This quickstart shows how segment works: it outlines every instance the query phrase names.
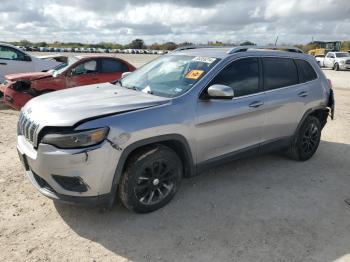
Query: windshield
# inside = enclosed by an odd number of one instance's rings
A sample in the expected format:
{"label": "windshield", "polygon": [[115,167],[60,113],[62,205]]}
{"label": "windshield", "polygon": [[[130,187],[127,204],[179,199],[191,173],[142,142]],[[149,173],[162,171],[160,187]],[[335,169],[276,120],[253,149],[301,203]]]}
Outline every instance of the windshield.
{"label": "windshield", "polygon": [[70,66],[79,60],[77,57],[69,57],[67,63],[63,63],[54,68],[53,73],[53,75],[54,77],[61,74],[63,72]]}
{"label": "windshield", "polygon": [[168,97],[175,97],[184,93],[188,90],[213,67],[219,60],[218,58],[189,56],[171,55],[165,55],[145,65],[136,71],[127,76],[120,81],[120,84],[125,87],[134,89],[159,96]]}
{"label": "windshield", "polygon": [[336,53],[336,57],[338,58],[349,57],[350,55],[349,53],[348,53],[342,52],[344,53]]}

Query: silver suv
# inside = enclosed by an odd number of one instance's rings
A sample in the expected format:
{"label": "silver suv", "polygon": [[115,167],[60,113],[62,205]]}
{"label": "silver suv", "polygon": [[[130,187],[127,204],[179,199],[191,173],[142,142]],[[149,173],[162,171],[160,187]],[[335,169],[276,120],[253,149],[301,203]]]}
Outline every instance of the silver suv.
{"label": "silver suv", "polygon": [[326,124],[328,115],[334,113],[334,101],[331,87],[314,58],[295,49],[277,50],[255,47],[237,47],[233,48],[184,48],[160,57],[114,83],[99,84],[50,93],[33,99],[22,109],[18,124],[18,152],[30,181],[44,195],[55,200],[78,203],[104,203],[111,207],[117,194],[126,207],[137,212],[150,212],[167,204],[177,192],[181,178],[192,176],[210,166],[250,154],[275,150],[287,150],[293,158],[303,161],[312,157],[318,147],[322,129]]}

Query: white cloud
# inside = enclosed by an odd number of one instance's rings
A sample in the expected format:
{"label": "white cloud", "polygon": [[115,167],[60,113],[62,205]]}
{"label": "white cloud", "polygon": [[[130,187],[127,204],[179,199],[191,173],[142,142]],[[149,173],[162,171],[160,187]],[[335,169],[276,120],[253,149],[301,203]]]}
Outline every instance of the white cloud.
{"label": "white cloud", "polygon": [[344,0],[233,0],[222,0],[216,1],[204,0],[151,0],[146,2],[141,0],[62,0],[58,1],[48,0],[27,1],[23,0],[12,1],[2,0],[0,7],[0,40],[7,41],[25,39],[36,41],[82,41],[91,43],[95,42],[108,41],[126,43],[135,38],[143,38],[147,43],[169,41],[189,41],[197,43],[211,41],[237,42],[249,40],[263,44],[273,42],[276,36],[280,36],[280,41],[286,43],[308,42],[312,39],[339,40],[350,38],[350,0]]}

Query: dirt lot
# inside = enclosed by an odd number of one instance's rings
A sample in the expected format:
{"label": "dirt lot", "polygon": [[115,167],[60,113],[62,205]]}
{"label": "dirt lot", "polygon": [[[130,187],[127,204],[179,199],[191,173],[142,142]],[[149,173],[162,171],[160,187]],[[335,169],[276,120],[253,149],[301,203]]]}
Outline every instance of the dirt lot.
{"label": "dirt lot", "polygon": [[[174,200],[166,207],[156,212],[145,215],[130,213],[117,203],[111,212],[103,213],[97,208],[78,207],[55,203],[39,194],[25,177],[16,152],[16,122],[18,113],[0,105],[0,261],[185,261],[334,261],[343,257],[342,261],[350,261],[350,207],[343,201],[350,197],[350,85],[343,82],[335,91],[337,104],[335,121],[330,121],[324,130],[320,147],[315,156],[307,162],[296,162],[279,155],[267,155],[244,159],[207,171],[196,177],[184,180],[182,186]],[[142,56],[134,57],[128,56],[136,66],[147,60]],[[338,83],[336,72],[330,71],[326,73],[337,80],[332,83]],[[342,72],[345,80],[349,83],[350,72]]]}

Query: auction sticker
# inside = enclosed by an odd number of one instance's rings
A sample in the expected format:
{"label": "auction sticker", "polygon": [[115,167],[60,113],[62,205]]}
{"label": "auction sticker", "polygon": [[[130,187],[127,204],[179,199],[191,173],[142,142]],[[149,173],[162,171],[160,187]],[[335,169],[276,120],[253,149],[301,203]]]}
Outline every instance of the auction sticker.
{"label": "auction sticker", "polygon": [[202,70],[192,70],[188,72],[185,77],[188,79],[192,79],[196,80],[202,75],[204,71]]}
{"label": "auction sticker", "polygon": [[196,57],[192,59],[192,61],[201,62],[210,64],[214,62],[216,59],[217,58],[207,57]]}

